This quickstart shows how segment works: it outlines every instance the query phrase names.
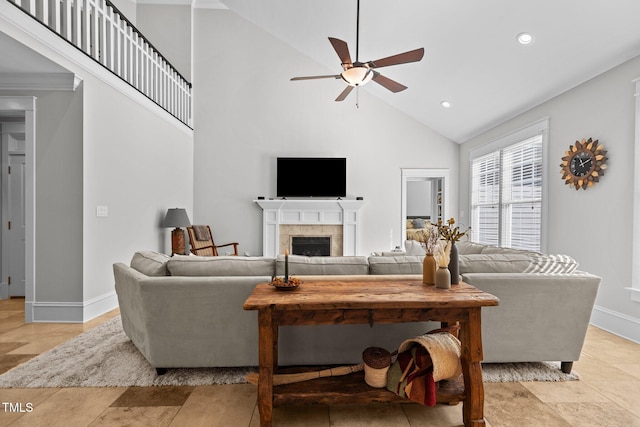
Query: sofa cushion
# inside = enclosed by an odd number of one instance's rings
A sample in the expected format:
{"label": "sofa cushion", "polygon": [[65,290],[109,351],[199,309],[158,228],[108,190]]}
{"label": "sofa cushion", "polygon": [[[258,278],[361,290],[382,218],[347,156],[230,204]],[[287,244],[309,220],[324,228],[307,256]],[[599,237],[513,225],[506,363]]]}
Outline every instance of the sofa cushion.
{"label": "sofa cushion", "polygon": [[383,256],[370,256],[368,260],[369,262],[369,274],[374,275],[387,275],[410,274],[422,274],[424,256],[411,256],[406,255],[393,257]]}
{"label": "sofa cushion", "polygon": [[527,255],[535,253],[530,251],[519,249],[505,247],[487,246],[483,246],[481,253],[484,254],[522,254]]}
{"label": "sofa cushion", "polygon": [[523,254],[511,254],[507,253],[501,254],[483,254],[471,254],[459,256],[459,268],[460,274],[471,273],[522,273],[529,268],[531,261],[530,256]]}
{"label": "sofa cushion", "polygon": [[525,271],[525,273],[535,273],[558,274],[569,274],[574,273],[579,265],[577,261],[568,255],[556,254],[530,254],[531,264]]}
{"label": "sofa cushion", "polygon": [[273,276],[275,271],[274,258],[254,257],[220,256],[215,257],[197,256],[188,256],[174,255],[167,264],[169,274],[173,276]]}
{"label": "sofa cushion", "polygon": [[477,254],[482,253],[483,249],[487,246],[482,244],[473,242],[465,241],[459,241],[455,243],[458,250],[458,255]]}
{"label": "sofa cushion", "polygon": [[167,268],[167,264],[171,257],[165,254],[152,251],[140,251],[135,252],[130,263],[130,266],[139,272],[149,276],[166,276],[168,273]]}
{"label": "sofa cushion", "polygon": [[406,240],[404,244],[405,246],[406,255],[415,256],[424,256],[426,255],[426,251],[419,241],[411,240]]}
{"label": "sofa cushion", "polygon": [[[343,256],[329,257],[325,256],[311,257],[296,255],[289,255],[288,264],[289,262],[289,269],[288,273],[291,275],[350,275],[367,274],[369,266],[366,257],[360,256]],[[284,275],[285,263],[285,259],[284,255],[278,255],[276,259],[276,275]]]}

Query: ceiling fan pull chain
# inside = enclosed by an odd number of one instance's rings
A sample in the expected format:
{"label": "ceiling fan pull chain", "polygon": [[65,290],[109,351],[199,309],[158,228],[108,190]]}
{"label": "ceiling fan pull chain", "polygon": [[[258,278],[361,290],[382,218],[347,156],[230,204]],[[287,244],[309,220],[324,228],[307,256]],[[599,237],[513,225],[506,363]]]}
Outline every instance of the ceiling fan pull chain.
{"label": "ceiling fan pull chain", "polygon": [[359,86],[356,86],[356,108],[359,108]]}

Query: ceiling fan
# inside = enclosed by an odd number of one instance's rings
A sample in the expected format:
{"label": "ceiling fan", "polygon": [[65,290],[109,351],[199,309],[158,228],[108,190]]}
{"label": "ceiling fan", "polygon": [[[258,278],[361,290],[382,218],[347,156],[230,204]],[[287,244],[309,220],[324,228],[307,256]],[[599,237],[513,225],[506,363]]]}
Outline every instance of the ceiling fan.
{"label": "ceiling fan", "polygon": [[291,81],[320,79],[332,78],[344,80],[348,85],[334,101],[342,101],[347,97],[354,87],[362,86],[372,80],[394,93],[399,92],[406,89],[407,87],[393,80],[382,75],[374,69],[395,65],[420,61],[424,55],[424,47],[373,61],[359,62],[359,20],[360,0],[357,1],[356,44],[356,60],[352,62],[347,43],[340,39],[329,37],[329,40],[341,61],[343,72],[336,75],[327,75],[296,77],[291,78]]}

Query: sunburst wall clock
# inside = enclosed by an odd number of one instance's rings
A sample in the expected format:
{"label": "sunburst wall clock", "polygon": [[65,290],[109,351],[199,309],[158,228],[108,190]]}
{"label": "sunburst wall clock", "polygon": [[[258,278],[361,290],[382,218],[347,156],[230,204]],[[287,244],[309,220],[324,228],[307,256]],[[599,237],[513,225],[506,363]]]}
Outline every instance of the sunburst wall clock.
{"label": "sunburst wall clock", "polygon": [[576,141],[575,145],[571,145],[569,151],[566,151],[564,156],[560,165],[562,176],[566,185],[574,186],[577,191],[581,188],[584,190],[594,185],[604,173],[607,167],[606,162],[608,159],[606,156],[607,151],[603,149],[603,145],[599,144],[598,140],[593,141],[591,137],[587,140],[583,139],[580,141]]}

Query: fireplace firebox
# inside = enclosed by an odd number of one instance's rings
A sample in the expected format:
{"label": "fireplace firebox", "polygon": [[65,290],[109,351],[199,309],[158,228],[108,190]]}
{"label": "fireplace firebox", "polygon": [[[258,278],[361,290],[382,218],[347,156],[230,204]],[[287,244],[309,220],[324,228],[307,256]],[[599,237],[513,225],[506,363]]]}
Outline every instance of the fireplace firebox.
{"label": "fireplace firebox", "polygon": [[311,256],[331,256],[331,236],[291,236],[291,253],[296,255]]}

